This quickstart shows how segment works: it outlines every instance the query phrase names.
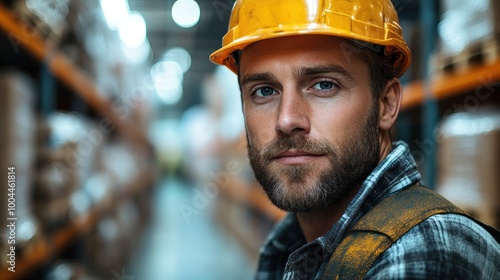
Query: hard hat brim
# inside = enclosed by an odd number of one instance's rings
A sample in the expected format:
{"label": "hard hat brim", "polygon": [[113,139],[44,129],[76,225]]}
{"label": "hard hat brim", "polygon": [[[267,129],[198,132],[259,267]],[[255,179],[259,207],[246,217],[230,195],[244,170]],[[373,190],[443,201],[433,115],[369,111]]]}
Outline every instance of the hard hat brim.
{"label": "hard hat brim", "polygon": [[278,28],[267,28],[239,38],[235,40],[226,37],[231,35],[230,31],[222,40],[232,42],[214,52],[210,56],[210,60],[215,63],[226,66],[233,72],[237,74],[237,66],[235,61],[231,54],[237,50],[242,50],[249,45],[264,40],[289,36],[312,35],[323,35],[332,36],[349,39],[353,39],[385,47],[385,54],[391,55],[398,52],[402,53],[401,60],[395,64],[397,75],[398,77],[402,76],[409,67],[411,63],[411,52],[404,41],[397,40],[396,38],[387,38],[384,40],[375,40],[373,37],[368,40],[364,36],[327,26],[322,26],[313,23],[313,24],[286,26],[281,26]]}

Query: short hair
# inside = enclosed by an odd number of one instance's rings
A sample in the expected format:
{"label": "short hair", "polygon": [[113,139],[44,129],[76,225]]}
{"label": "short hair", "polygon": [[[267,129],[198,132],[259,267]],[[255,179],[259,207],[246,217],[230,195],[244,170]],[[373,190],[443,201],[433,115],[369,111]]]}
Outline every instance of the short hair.
{"label": "short hair", "polygon": [[370,85],[374,100],[378,99],[385,88],[388,81],[394,78],[397,78],[397,70],[394,66],[394,62],[398,59],[397,54],[393,55],[385,55],[385,46],[378,45],[356,40],[347,40],[353,43],[350,44],[358,49],[356,53],[367,65],[368,67],[370,78]]}

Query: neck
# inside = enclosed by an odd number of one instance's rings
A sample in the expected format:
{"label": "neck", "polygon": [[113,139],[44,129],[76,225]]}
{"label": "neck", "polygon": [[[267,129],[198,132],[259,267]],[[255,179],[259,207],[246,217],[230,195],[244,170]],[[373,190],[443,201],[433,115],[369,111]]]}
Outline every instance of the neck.
{"label": "neck", "polygon": [[389,132],[384,132],[386,133],[381,133],[381,135],[379,137],[380,144],[380,148],[379,163],[392,151],[392,142],[390,137]]}
{"label": "neck", "polygon": [[321,236],[325,235],[331,228],[341,217],[347,208],[348,205],[357,193],[359,190],[360,186],[354,188],[339,201],[333,206],[325,210],[312,212],[302,213],[297,213],[296,215],[304,235],[307,243],[311,242]]}

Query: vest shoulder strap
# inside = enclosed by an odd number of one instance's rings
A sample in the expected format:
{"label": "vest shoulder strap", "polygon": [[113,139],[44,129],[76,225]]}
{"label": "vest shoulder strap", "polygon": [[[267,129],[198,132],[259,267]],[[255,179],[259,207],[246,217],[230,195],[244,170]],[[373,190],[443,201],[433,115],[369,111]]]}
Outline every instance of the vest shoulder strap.
{"label": "vest shoulder strap", "polygon": [[438,194],[422,186],[414,185],[384,199],[360,219],[349,232],[346,237],[337,248],[330,259],[323,274],[321,279],[363,279],[376,258],[392,245],[398,239],[413,227],[433,215],[447,213],[465,214],[465,212]]}

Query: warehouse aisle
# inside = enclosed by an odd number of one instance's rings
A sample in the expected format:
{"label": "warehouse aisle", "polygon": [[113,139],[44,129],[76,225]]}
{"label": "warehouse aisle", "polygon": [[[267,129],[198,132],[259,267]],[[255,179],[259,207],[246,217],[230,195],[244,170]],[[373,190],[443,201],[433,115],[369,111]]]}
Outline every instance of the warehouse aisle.
{"label": "warehouse aisle", "polygon": [[196,215],[192,215],[189,223],[184,219],[179,209],[180,204],[192,205],[194,193],[193,188],[176,179],[167,179],[160,181],[154,196],[155,203],[151,226],[144,236],[141,246],[142,250],[132,264],[132,270],[130,274],[138,277],[134,279],[163,280],[217,280],[252,279],[254,272],[254,264],[251,264],[242,248],[216,224],[211,214],[212,203]]}

